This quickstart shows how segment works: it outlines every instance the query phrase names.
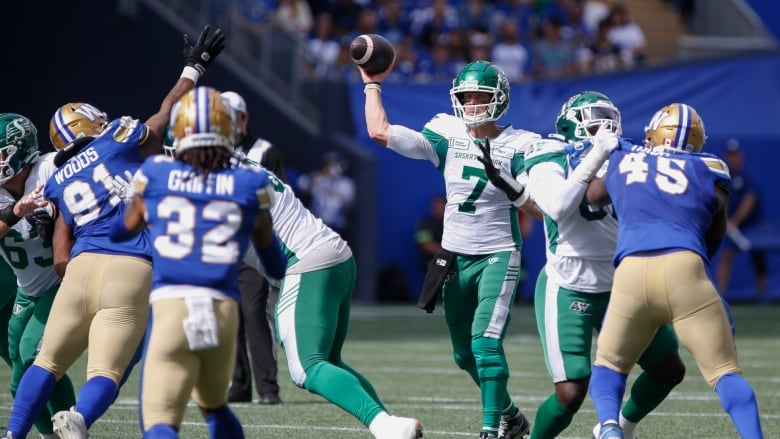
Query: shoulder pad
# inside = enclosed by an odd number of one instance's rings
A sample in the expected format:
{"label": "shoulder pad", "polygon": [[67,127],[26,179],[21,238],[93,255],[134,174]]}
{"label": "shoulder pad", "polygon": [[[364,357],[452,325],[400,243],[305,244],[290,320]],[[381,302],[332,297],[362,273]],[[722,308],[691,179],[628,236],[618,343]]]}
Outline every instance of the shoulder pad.
{"label": "shoulder pad", "polygon": [[425,124],[425,128],[438,133],[442,133],[449,130],[456,129],[463,129],[464,125],[460,119],[452,115],[445,113],[438,113]]}
{"label": "shoulder pad", "polygon": [[567,143],[551,138],[544,139],[538,139],[528,144],[528,146],[525,152],[525,156],[526,160],[534,157],[538,157],[547,154],[566,154],[566,149]]}
{"label": "shoulder pad", "polygon": [[728,177],[730,177],[730,172],[727,165],[724,161],[713,155],[706,154],[699,157],[706,164],[710,171],[716,174]]}
{"label": "shoulder pad", "polygon": [[145,131],[140,137],[141,141],[145,139],[146,129],[145,125],[137,119],[135,119],[129,116],[124,116],[119,119],[112,122],[111,125],[111,129],[113,140],[119,143],[126,143],[135,136],[139,129],[139,127]]}
{"label": "shoulder pad", "polygon": [[512,127],[508,127],[499,135],[506,144],[510,144],[517,145],[519,149],[523,150],[534,141],[541,138],[540,134],[526,130],[520,129],[516,129]]}

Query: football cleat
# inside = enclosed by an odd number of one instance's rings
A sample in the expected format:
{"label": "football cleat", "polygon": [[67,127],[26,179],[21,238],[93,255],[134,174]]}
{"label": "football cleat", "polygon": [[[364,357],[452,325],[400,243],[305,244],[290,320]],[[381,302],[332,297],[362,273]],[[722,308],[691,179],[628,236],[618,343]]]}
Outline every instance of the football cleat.
{"label": "football cleat", "polygon": [[645,146],[652,148],[658,147],[678,149],[690,152],[698,152],[702,150],[707,137],[702,119],[694,108],[681,102],[665,106],[656,112],[645,129]]}
{"label": "football cleat", "polygon": [[598,436],[596,436],[596,439],[624,439],[622,428],[615,422],[607,422],[600,427],[598,431]]}
{"label": "football cleat", "polygon": [[108,114],[89,104],[85,103],[68,103],[57,109],[50,121],[49,134],[51,143],[56,150],[60,150],[73,141],[78,138],[86,136],[96,137],[102,133],[109,123]]}
{"label": "football cleat", "polygon": [[423,437],[423,428],[421,424],[417,419],[393,416],[391,416],[384,429],[374,434],[376,439],[418,439]]}
{"label": "football cleat", "polygon": [[11,179],[27,166],[35,162],[39,156],[37,130],[33,123],[27,118],[21,115],[12,113],[1,113],[0,118],[0,186]]}
{"label": "football cleat", "polygon": [[[478,126],[487,122],[499,120],[507,111],[509,104],[509,82],[505,74],[498,66],[486,61],[475,61],[462,68],[454,80],[450,93],[451,100],[455,116],[459,118],[468,126]],[[486,93],[492,95],[491,99],[487,104],[465,105],[463,101],[465,93],[469,92]],[[468,107],[486,107],[484,108],[475,108],[471,111],[466,111]]]}
{"label": "football cleat", "polygon": [[497,436],[491,433],[481,432],[478,437],[478,439],[497,439]]}
{"label": "football cleat", "polygon": [[232,113],[226,101],[215,88],[201,86],[194,89],[184,95],[172,108],[169,128],[173,141],[173,146],[177,155],[186,150],[203,147],[223,147],[232,153],[234,146],[234,127],[232,119]]}
{"label": "football cleat", "polygon": [[514,416],[502,415],[497,438],[500,439],[519,439],[529,434],[530,430],[530,423],[521,411],[519,409]]}
{"label": "football cleat", "polygon": [[55,433],[62,439],[88,439],[89,437],[85,421],[82,415],[75,410],[74,406],[68,411],[62,411],[58,412],[52,417],[52,421]]}
{"label": "football cleat", "polygon": [[[597,423],[593,428],[592,435],[592,439],[599,439],[600,429],[600,424]],[[638,435],[634,434],[633,439],[638,439]]]}

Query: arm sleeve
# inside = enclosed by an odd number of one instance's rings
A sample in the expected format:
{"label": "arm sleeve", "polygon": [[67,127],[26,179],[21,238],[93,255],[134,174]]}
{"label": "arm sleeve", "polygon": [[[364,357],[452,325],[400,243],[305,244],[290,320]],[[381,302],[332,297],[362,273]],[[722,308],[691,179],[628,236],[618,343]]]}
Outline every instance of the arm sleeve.
{"label": "arm sleeve", "polygon": [[423,134],[401,125],[391,125],[391,134],[388,141],[387,147],[392,150],[406,157],[417,159],[423,159],[431,161],[434,165],[439,166],[439,159],[433,147]]}
{"label": "arm sleeve", "polygon": [[531,197],[540,209],[548,216],[556,221],[569,215],[573,210],[578,208],[583,199],[587,186],[585,182],[575,178],[566,178],[562,168],[554,163],[540,163],[530,169],[528,186]]}

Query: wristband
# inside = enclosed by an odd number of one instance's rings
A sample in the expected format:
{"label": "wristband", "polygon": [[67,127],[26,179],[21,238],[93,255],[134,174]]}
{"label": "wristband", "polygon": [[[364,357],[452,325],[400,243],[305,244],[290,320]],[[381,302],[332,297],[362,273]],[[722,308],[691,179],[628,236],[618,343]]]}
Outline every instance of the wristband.
{"label": "wristband", "polygon": [[8,225],[8,227],[12,227],[22,218],[15,214],[13,210],[15,203],[7,206],[1,209],[0,210],[0,221],[1,221]]}
{"label": "wristband", "polygon": [[377,82],[366,82],[364,86],[364,93],[367,93],[368,90],[377,90],[380,94],[381,92],[381,83]]}
{"label": "wristband", "polygon": [[195,68],[191,66],[185,66],[179,78],[184,78],[189,79],[196,84],[202,74]]}

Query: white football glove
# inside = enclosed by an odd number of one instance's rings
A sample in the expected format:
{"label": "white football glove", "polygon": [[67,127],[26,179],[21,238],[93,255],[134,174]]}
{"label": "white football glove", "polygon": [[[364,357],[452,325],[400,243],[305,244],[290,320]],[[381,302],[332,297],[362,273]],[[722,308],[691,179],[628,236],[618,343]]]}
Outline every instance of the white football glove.
{"label": "white football glove", "polygon": [[610,153],[619,147],[619,139],[618,135],[609,129],[602,126],[592,139],[593,145],[581,162],[571,175],[585,184],[589,183],[609,157]]}
{"label": "white football glove", "polygon": [[134,190],[132,184],[133,175],[130,171],[126,170],[124,172],[124,178],[120,175],[114,176],[112,181],[115,194],[126,204],[124,205],[129,205],[134,195]]}
{"label": "white football glove", "polygon": [[611,152],[615,150],[618,146],[619,139],[617,134],[610,130],[601,128],[592,139],[593,147],[589,154],[596,152],[606,158]]}

